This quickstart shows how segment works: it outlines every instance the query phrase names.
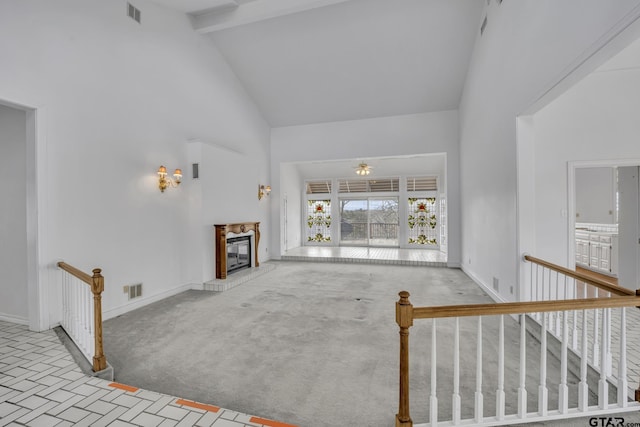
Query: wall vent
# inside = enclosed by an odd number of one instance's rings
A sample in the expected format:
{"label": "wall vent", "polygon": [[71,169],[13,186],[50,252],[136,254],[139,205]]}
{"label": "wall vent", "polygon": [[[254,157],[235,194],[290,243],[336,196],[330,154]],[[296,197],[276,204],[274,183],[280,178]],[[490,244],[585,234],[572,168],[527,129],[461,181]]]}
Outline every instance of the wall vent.
{"label": "wall vent", "polygon": [[482,23],[480,30],[480,34],[483,35],[484,32],[487,25],[487,17],[486,15]]}
{"label": "wall vent", "polygon": [[193,163],[192,166],[192,178],[194,179],[198,179],[199,177],[199,163]]}
{"label": "wall vent", "polygon": [[498,278],[494,277],[493,278],[493,288],[494,290],[499,292],[499,282]]}
{"label": "wall vent", "polygon": [[142,295],[142,283],[137,283],[139,284],[134,284],[129,286],[129,300],[143,296]]}
{"label": "wall vent", "polygon": [[141,13],[139,9],[138,9],[130,3],[127,3],[127,16],[128,16],[134,20],[139,23],[141,23]]}

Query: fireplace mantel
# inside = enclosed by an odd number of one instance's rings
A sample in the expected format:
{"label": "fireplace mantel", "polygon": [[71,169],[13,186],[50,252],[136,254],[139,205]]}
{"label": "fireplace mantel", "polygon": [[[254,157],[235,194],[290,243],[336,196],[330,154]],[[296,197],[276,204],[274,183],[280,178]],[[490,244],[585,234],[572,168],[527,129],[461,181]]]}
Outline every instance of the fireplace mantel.
{"label": "fireplace mantel", "polygon": [[260,235],[259,226],[260,222],[240,222],[242,223],[219,224],[214,225],[216,233],[215,239],[216,249],[216,279],[226,279],[227,275],[227,233],[243,234],[250,231],[254,231],[254,246],[255,262],[252,267],[259,267],[259,258],[258,260]]}

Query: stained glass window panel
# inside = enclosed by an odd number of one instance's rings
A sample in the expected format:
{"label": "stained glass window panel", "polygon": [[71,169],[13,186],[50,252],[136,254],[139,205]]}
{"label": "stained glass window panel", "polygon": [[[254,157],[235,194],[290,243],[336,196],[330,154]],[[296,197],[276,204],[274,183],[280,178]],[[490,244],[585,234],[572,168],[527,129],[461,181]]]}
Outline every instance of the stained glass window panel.
{"label": "stained glass window panel", "polygon": [[408,216],[407,220],[408,228],[408,243],[411,245],[423,245],[438,246],[438,236],[439,232],[438,227],[436,197],[423,197],[421,198],[408,198]]}
{"label": "stained glass window panel", "polygon": [[331,200],[308,200],[307,205],[307,221],[306,234],[308,242],[317,242],[319,243],[331,241],[331,234],[330,230],[331,224]]}

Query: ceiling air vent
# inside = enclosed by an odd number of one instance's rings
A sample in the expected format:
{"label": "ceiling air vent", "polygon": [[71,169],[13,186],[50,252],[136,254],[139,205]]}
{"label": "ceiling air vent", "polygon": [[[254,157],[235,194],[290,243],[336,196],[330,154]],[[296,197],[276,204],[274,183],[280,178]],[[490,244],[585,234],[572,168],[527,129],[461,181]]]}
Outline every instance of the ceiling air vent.
{"label": "ceiling air vent", "polygon": [[141,13],[139,9],[138,9],[130,3],[127,3],[127,16],[128,16],[134,20],[139,23],[141,23]]}

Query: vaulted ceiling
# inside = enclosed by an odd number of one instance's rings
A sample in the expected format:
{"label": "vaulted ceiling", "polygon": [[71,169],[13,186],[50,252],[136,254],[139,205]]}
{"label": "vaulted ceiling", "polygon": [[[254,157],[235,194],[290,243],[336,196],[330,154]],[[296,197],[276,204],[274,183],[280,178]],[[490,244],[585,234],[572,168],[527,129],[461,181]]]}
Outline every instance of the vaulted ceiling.
{"label": "vaulted ceiling", "polygon": [[274,127],[347,120],[447,110],[458,108],[474,44],[482,19],[484,0],[154,0],[167,6],[189,13],[195,30],[210,37],[226,59],[270,125]]}

